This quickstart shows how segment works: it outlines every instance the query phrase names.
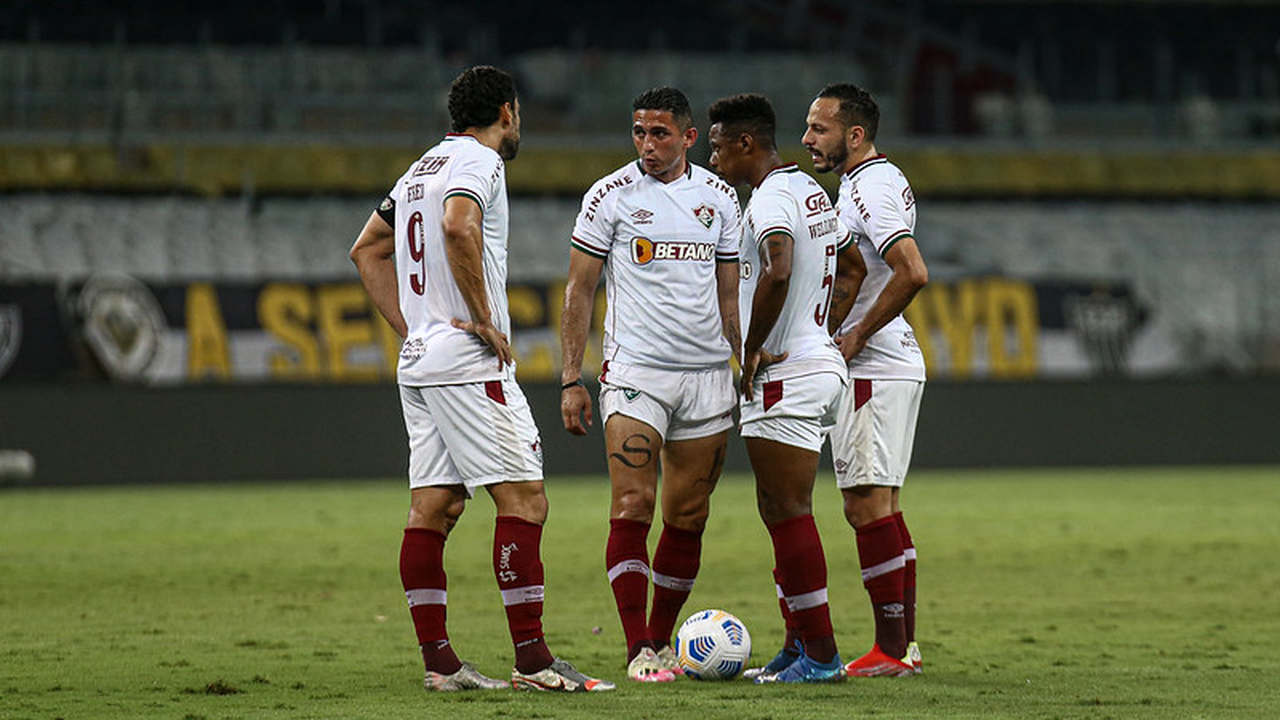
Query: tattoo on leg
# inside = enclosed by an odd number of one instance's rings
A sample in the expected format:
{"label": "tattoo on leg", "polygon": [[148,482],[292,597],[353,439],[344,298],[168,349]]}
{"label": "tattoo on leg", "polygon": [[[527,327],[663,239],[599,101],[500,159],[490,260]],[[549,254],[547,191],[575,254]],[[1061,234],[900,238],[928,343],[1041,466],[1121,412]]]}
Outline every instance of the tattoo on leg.
{"label": "tattoo on leg", "polygon": [[648,447],[653,441],[644,434],[637,433],[629,436],[622,442],[621,448],[623,452],[616,452],[610,453],[609,457],[618,461],[630,468],[639,468],[647,466],[652,460],[652,452]]}

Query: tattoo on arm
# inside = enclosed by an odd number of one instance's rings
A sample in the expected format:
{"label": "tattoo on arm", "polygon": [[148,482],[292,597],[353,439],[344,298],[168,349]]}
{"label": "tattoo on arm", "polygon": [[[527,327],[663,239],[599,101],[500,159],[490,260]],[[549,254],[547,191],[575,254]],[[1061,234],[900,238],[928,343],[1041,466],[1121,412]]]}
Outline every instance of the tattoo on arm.
{"label": "tattoo on arm", "polygon": [[653,454],[649,447],[652,443],[652,439],[643,434],[635,433],[624,439],[621,445],[622,452],[616,452],[610,453],[609,458],[617,460],[626,466],[634,469],[648,466],[653,458]]}

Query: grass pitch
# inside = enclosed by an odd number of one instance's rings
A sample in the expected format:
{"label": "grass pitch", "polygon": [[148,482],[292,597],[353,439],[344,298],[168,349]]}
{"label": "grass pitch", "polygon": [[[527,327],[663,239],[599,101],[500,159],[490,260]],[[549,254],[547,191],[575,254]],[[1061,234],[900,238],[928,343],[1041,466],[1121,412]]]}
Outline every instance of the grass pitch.
{"label": "grass pitch", "polygon": [[[677,715],[704,718],[1268,718],[1280,716],[1280,522],[1280,471],[1236,469],[918,472],[903,495],[919,553],[920,630],[927,671],[924,677],[851,681],[835,686],[755,687],[743,682],[640,686],[624,682],[622,640],[603,566],[608,485],[602,478],[554,478],[547,483],[553,509],[542,546],[548,586],[545,624],[551,649],[587,671],[619,682],[618,692],[583,697],[505,692],[429,695],[421,689],[421,667],[396,568],[407,491],[399,480],[259,486],[20,490],[0,492],[0,718],[671,718]],[[756,515],[750,478],[730,475],[716,491],[699,580],[685,611],[721,606],[741,617],[753,634],[756,662],[768,660],[780,642],[769,540]],[[460,655],[495,677],[509,673],[511,655],[503,611],[490,568],[492,503],[483,495],[474,500],[447,546],[450,631]],[[819,484],[816,513],[828,555],[833,621],[846,659],[867,650],[872,626],[850,531],[841,518],[838,495],[827,475]]]}

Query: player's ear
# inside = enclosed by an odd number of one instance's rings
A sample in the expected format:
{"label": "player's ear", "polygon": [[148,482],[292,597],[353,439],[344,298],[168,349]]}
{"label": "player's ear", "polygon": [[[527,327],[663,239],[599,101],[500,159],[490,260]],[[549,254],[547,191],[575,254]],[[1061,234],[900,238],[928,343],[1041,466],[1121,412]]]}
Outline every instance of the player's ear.
{"label": "player's ear", "polygon": [[753,136],[748,133],[744,132],[739,134],[739,148],[743,154],[750,154],[755,145],[755,140]]}
{"label": "player's ear", "polygon": [[686,149],[690,148],[695,144],[698,137],[698,132],[695,126],[691,125],[683,131],[683,147]]}
{"label": "player's ear", "polygon": [[499,111],[499,120],[504,127],[510,126],[515,124],[515,110],[512,103],[508,102],[500,106]]}
{"label": "player's ear", "polygon": [[846,132],[846,140],[847,146],[851,149],[855,149],[859,147],[865,138],[865,128],[859,125],[851,125]]}

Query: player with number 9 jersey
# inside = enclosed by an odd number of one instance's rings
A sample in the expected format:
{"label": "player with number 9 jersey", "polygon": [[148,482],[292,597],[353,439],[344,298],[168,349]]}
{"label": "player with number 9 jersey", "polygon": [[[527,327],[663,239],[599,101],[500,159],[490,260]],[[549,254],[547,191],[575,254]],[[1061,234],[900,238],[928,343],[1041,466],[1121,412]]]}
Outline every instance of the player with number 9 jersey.
{"label": "player with number 9 jersey", "polygon": [[506,294],[508,210],[504,162],[497,152],[479,142],[473,135],[450,133],[407,170],[388,195],[394,210],[393,227],[397,228],[396,261],[400,304],[408,330],[398,364],[398,382],[403,385],[430,386],[498,380],[514,374],[514,365],[500,370],[489,347],[475,335],[453,326],[452,320],[471,316],[452,273],[444,247],[444,236],[440,229],[446,200],[456,196],[472,199],[482,209],[482,266],[485,291],[494,328],[510,337],[510,324]]}

